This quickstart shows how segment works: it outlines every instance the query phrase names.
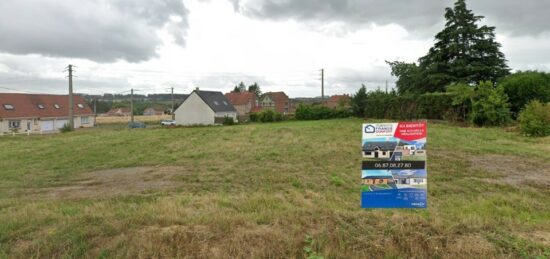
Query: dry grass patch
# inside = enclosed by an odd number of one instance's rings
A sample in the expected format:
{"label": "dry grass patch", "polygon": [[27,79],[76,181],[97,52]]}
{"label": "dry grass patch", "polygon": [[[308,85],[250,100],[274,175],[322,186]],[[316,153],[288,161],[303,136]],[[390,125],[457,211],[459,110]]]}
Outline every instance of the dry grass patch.
{"label": "dry grass patch", "polygon": [[173,179],[176,176],[181,176],[189,173],[187,169],[183,167],[133,167],[131,168],[124,168],[104,170],[81,174],[79,178],[74,180],[68,185],[27,190],[25,193],[33,198],[54,199],[72,200],[77,199],[93,199],[138,194],[148,191],[155,191],[174,188],[181,184]]}
{"label": "dry grass patch", "polygon": [[523,186],[525,185],[538,186],[550,188],[550,161],[546,160],[534,159],[508,155],[492,154],[478,155],[472,155],[468,156],[468,162],[472,168],[477,168],[496,175],[498,178],[485,179],[490,182],[507,184],[515,186]]}

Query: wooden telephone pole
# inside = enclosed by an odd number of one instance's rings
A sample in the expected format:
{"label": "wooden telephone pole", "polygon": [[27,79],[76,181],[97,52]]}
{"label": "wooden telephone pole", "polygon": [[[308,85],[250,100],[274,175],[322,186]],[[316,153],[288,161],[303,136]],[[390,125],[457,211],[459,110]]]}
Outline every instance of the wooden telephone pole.
{"label": "wooden telephone pole", "polygon": [[134,114],[133,110],[134,112],[133,105],[133,96],[134,90],[133,88],[131,89],[130,104],[131,120],[132,125],[134,122]]}
{"label": "wooden telephone pole", "polygon": [[74,112],[73,93],[73,65],[69,64],[67,69],[68,69],[69,76],[68,74],[69,84],[69,109],[68,122],[71,129],[71,130],[74,129]]}
{"label": "wooden telephone pole", "polygon": [[324,103],[324,69],[321,69],[321,102]]}
{"label": "wooden telephone pole", "polygon": [[171,87],[171,107],[172,105],[171,110],[172,120],[175,120],[174,107],[175,106],[174,103],[174,89],[175,88]]}

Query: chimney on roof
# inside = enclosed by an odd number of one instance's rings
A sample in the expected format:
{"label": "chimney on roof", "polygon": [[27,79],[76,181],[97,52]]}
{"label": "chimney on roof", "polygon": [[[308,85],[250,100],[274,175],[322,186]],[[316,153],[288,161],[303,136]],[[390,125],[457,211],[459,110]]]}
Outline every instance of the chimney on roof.
{"label": "chimney on roof", "polygon": [[195,90],[198,91],[199,91],[199,87],[196,87]]}

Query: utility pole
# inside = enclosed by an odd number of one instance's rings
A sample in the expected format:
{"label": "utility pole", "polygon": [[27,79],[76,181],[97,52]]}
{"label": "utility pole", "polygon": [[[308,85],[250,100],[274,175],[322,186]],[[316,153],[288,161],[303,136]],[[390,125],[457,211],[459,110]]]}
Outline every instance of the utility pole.
{"label": "utility pole", "polygon": [[73,128],[74,130],[74,112],[73,93],[73,79],[72,81],[73,75],[73,67],[70,63],[68,66],[68,70],[69,76],[68,75],[69,81],[69,125],[72,131]]}
{"label": "utility pole", "polygon": [[322,93],[321,98],[321,102],[324,103],[324,69],[321,69],[321,95]]}
{"label": "utility pole", "polygon": [[131,92],[130,102],[131,122],[133,125],[134,121],[134,114],[133,109],[134,111],[133,106],[133,96],[134,90],[132,87]]}
{"label": "utility pole", "polygon": [[388,94],[388,83],[387,78],[385,82],[386,90],[386,94]]}
{"label": "utility pole", "polygon": [[97,114],[97,98],[94,98],[94,127],[96,126]]}
{"label": "utility pole", "polygon": [[172,105],[171,110],[172,120],[175,120],[174,107],[174,89],[175,88],[171,87],[171,107]]}

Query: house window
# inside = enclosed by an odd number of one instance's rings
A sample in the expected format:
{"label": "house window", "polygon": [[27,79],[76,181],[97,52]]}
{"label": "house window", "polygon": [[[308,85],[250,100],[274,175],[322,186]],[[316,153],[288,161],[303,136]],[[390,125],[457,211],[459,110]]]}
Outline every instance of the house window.
{"label": "house window", "polygon": [[216,101],[214,101],[215,106],[216,105],[218,105],[220,104]]}
{"label": "house window", "polygon": [[228,105],[229,104],[225,101],[223,101],[224,105]]}
{"label": "house window", "polygon": [[43,104],[39,104],[36,106],[40,109],[44,109],[45,108]]}
{"label": "house window", "polygon": [[14,110],[14,106],[10,104],[5,104],[3,105],[6,110]]}
{"label": "house window", "polygon": [[372,155],[372,152],[365,152],[365,155],[369,155],[368,156]]}
{"label": "house window", "polygon": [[386,154],[385,150],[384,152],[382,152],[383,155],[387,155]]}
{"label": "house window", "polygon": [[383,179],[379,179],[378,182],[379,183],[383,183],[384,182]]}
{"label": "house window", "polygon": [[77,103],[77,107],[81,109],[84,109],[84,105],[79,103],[78,105]]}
{"label": "house window", "polygon": [[20,121],[18,120],[16,121],[9,121],[9,128],[12,129],[16,129],[20,128]]}
{"label": "house window", "polygon": [[58,104],[54,104],[54,108],[56,109],[60,109],[60,106]]}
{"label": "house window", "polygon": [[89,124],[90,122],[89,117],[85,116],[83,117],[81,117],[81,124]]}

